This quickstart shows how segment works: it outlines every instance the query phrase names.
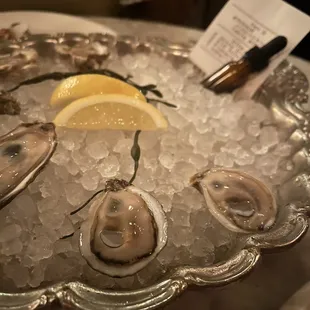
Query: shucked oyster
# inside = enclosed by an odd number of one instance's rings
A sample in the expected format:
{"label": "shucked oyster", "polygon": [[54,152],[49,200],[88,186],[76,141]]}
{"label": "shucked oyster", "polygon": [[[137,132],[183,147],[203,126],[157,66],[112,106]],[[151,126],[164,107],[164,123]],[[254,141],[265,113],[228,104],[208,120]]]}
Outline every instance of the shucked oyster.
{"label": "shucked oyster", "polygon": [[260,181],[246,173],[240,171],[227,169],[212,169],[196,175],[192,178],[192,184],[204,195],[208,207],[213,216],[223,225],[230,230],[237,232],[256,232],[268,230],[274,224],[277,213],[277,206],[274,198],[270,190]]}
{"label": "shucked oyster", "polygon": [[25,123],[20,125],[10,132],[0,138],[0,154],[1,158],[0,165],[0,209],[4,207],[8,203],[31,183],[51,157],[56,147],[57,142],[56,139],[55,126],[51,123]]}
{"label": "shucked oyster", "polygon": [[89,215],[86,221],[82,223],[80,234],[80,249],[81,253],[91,267],[98,271],[114,277],[122,277],[134,274],[143,268],[154,259],[163,248],[167,241],[167,223],[165,215],[160,204],[156,199],[146,192],[129,184],[129,183],[123,180],[110,180],[107,184],[106,192],[99,195],[92,204],[89,211]]}

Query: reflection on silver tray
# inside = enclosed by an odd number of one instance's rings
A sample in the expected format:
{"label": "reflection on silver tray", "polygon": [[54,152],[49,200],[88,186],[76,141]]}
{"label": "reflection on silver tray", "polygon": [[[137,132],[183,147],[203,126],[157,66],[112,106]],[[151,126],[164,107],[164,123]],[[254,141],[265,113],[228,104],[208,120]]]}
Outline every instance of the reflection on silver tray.
{"label": "reflection on silver tray", "polygon": [[[30,292],[18,294],[0,293],[0,309],[33,309],[57,300],[64,305],[73,306],[84,309],[152,309],[164,304],[178,295],[190,285],[203,285],[214,286],[222,285],[238,279],[249,272],[256,264],[260,257],[262,250],[273,250],[294,244],[298,240],[303,236],[308,227],[308,215],[309,211],[308,202],[310,183],[308,172],[309,125],[308,118],[309,111],[307,94],[309,86],[306,76],[296,68],[285,61],[275,71],[255,95],[256,100],[266,105],[271,109],[274,118],[280,126],[285,126],[289,123],[292,129],[291,140],[294,150],[293,160],[296,168],[280,189],[282,198],[281,205],[286,206],[280,215],[275,227],[269,233],[247,235],[243,236],[243,248],[238,249],[237,254],[226,261],[203,268],[187,267],[180,267],[172,271],[155,285],[135,291],[113,291],[93,289],[79,282],[59,283],[46,288],[34,290]],[[157,52],[171,60],[175,64],[187,62],[191,46],[184,44],[175,44],[159,38],[150,38],[146,41],[141,42],[137,37],[121,37],[115,38],[109,35],[93,34],[87,36],[79,34],[63,34],[58,36],[40,35],[33,35],[16,42],[8,41],[0,44],[0,74],[12,73],[16,70],[27,70],[36,66],[36,58],[42,54],[48,56],[54,53],[63,55],[72,60],[74,66],[82,69],[92,67],[109,56],[109,50],[115,47],[120,55],[138,52]],[[201,72],[197,68],[197,74],[203,76]]]}

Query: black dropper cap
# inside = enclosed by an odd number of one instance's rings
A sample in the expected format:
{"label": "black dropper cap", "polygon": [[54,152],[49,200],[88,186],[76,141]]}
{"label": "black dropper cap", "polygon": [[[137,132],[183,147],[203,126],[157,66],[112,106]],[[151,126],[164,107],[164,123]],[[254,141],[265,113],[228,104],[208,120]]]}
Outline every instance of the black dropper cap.
{"label": "black dropper cap", "polygon": [[253,72],[257,72],[262,70],[268,66],[270,58],[285,48],[287,44],[287,40],[286,37],[282,36],[278,36],[272,40],[262,47],[260,48],[256,46],[245,53],[244,58],[249,62]]}

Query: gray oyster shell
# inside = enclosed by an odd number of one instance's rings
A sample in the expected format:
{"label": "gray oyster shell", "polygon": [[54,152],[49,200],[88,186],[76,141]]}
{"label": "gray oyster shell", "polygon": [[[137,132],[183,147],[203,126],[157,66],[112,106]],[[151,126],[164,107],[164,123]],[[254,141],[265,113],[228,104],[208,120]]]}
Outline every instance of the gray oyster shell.
{"label": "gray oyster shell", "polygon": [[275,222],[278,210],[275,199],[271,191],[263,182],[244,172],[232,169],[218,168],[214,168],[195,175],[191,180],[193,186],[195,187],[204,195],[208,208],[213,216],[225,227],[231,231],[244,233],[263,232],[269,230]]}
{"label": "gray oyster shell", "polygon": [[132,185],[124,185],[124,188],[119,188],[119,182],[117,190],[109,190],[99,195],[92,204],[90,208],[87,220],[83,222],[80,231],[80,252],[90,266],[95,270],[113,277],[124,277],[135,274],[142,269],[154,259],[164,247],[167,241],[167,222],[165,214],[159,202],[152,196],[148,193]]}
{"label": "gray oyster shell", "polygon": [[0,138],[0,154],[1,158],[0,165],[0,210],[6,205],[32,182],[42,169],[48,162],[56,148],[57,141],[54,123],[25,123],[16,127],[16,128]]}

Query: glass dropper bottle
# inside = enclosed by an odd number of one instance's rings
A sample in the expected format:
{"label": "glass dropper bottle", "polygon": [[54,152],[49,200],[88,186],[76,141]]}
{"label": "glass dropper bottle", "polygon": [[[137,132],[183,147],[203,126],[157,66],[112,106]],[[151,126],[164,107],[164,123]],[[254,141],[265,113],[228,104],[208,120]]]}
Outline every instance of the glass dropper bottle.
{"label": "glass dropper bottle", "polygon": [[259,72],[266,68],[269,64],[270,59],[275,55],[285,48],[287,44],[287,39],[283,36],[278,36],[272,40],[265,45],[260,48],[256,46],[249,50],[244,55],[241,59],[237,61],[233,61],[228,63],[205,79],[201,82],[203,86],[217,93],[231,92],[237,88],[245,84],[249,77],[252,73]]}

